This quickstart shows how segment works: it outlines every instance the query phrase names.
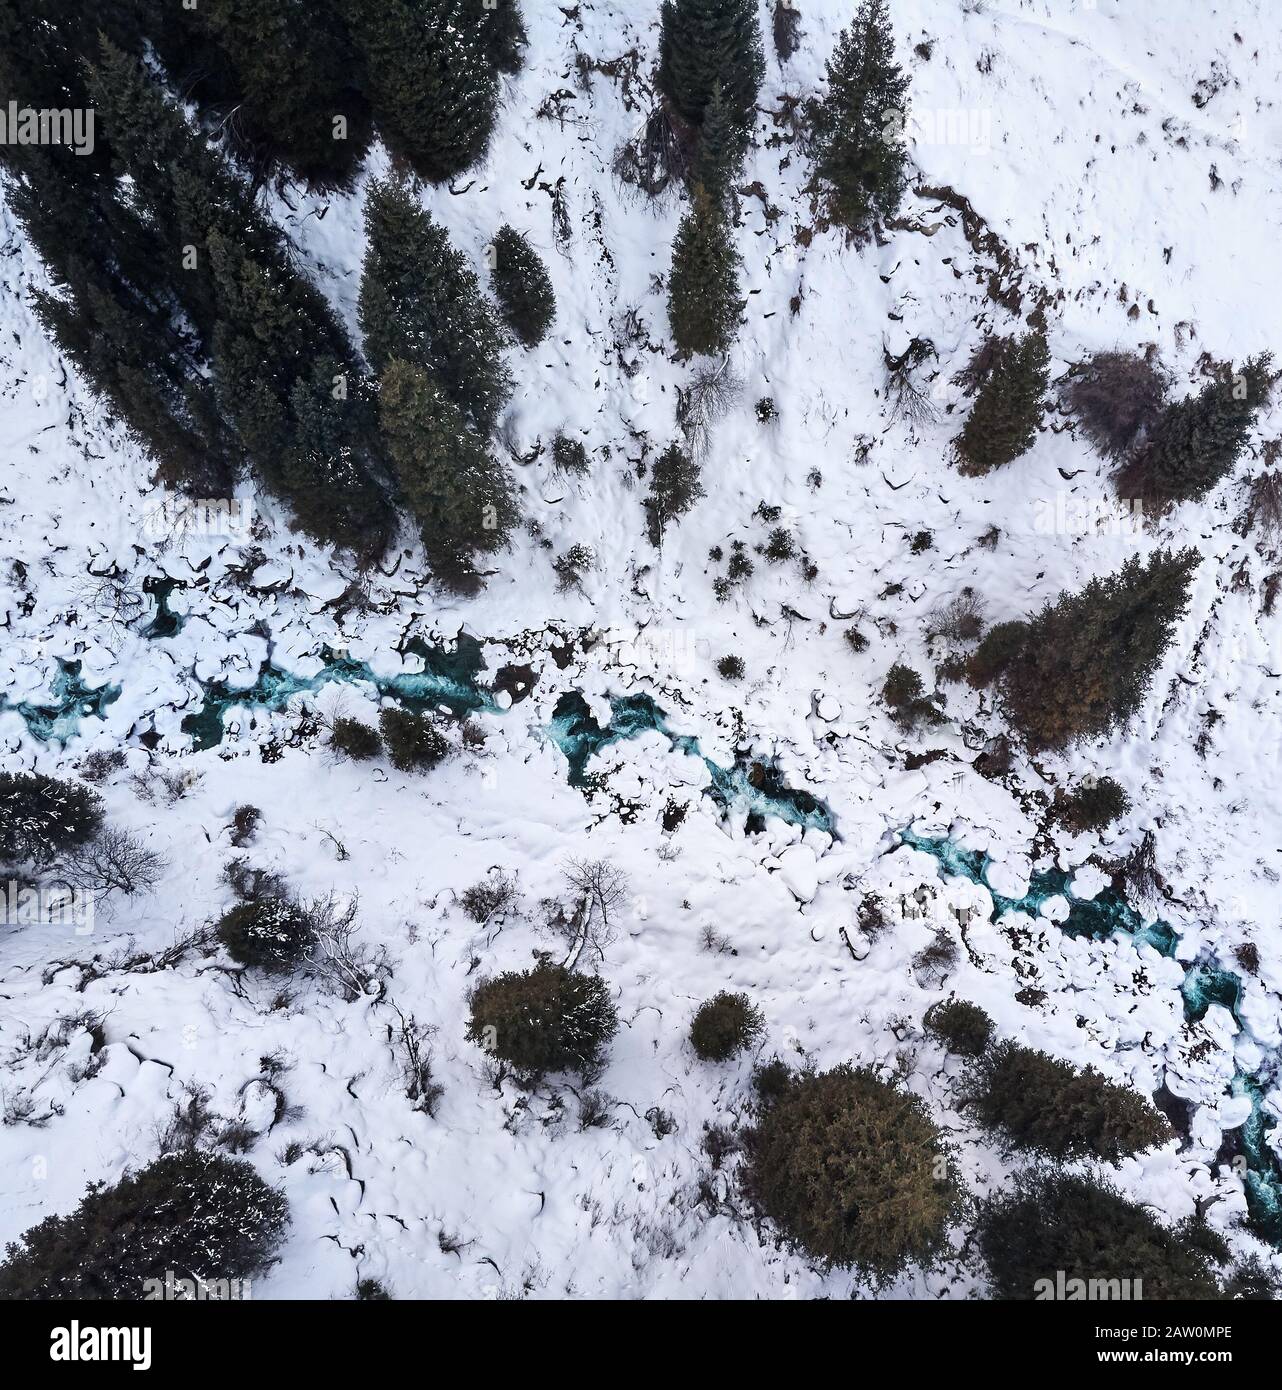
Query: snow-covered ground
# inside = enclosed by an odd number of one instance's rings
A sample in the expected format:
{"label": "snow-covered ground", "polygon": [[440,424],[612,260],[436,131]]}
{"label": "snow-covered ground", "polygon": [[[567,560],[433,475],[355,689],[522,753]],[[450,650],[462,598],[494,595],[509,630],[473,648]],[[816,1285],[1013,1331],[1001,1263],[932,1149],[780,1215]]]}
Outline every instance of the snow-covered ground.
{"label": "snow-covered ground", "polygon": [[[0,1242],[148,1158],[186,1085],[207,1087],[212,1110],[259,1133],[248,1157],[288,1194],[294,1221],[280,1261],[255,1297],[350,1297],[357,1277],[379,1277],[398,1297],[807,1297],[850,1293],[850,1273],[819,1273],[756,1229],[701,1137],[746,1117],[752,1056],[721,1068],[697,1061],[686,1038],[694,1007],[721,988],[748,991],[768,1018],[760,1053],[881,1064],[924,1098],[955,1141],[974,1191],[1005,1182],[1011,1166],[955,1110],[956,1063],[919,1029],[925,1008],[950,991],[984,1005],[1002,1033],[1196,1105],[1191,1138],[1120,1166],[1121,1186],[1178,1220],[1213,1195],[1207,1218],[1244,1251],[1242,1176],[1216,1161],[1223,1130],[1246,1118],[1227,1082],[1267,1064],[1280,1031],[1282,611],[1263,614],[1263,584],[1279,553],[1234,524],[1280,411],[1261,419],[1239,477],[1146,530],[1085,537],[1046,528],[1048,510],[1108,496],[1107,467],[1055,412],[1030,453],[988,478],[960,479],[947,458],[968,404],[951,380],[986,334],[1019,323],[986,289],[996,266],[937,190],[955,190],[1007,248],[1001,285],[1045,309],[1056,376],[1091,350],[1156,346],[1182,393],[1197,388],[1200,357],[1239,361],[1271,347],[1282,289],[1282,36],[1269,1],[896,0],[897,52],[911,74],[918,187],[883,242],[856,248],[815,227],[808,161],[792,140],[785,99],[814,93],[849,4],[802,0],[802,49],[768,71],[737,233],[747,307],[728,371],[740,385],[703,456],[704,497],[655,551],[647,544],[636,467],[677,437],[676,398],[693,369],[671,360],[662,283],[681,206],[645,202],[612,178],[611,156],[644,120],[657,41],[657,4],[524,0],[530,44],[486,164],[423,198],[484,275],[484,246],[504,222],[530,234],[557,287],[558,321],[540,349],[510,352],[517,387],[502,436],[522,456],[562,428],[587,443],[592,475],[562,481],[543,457],[513,466],[529,521],[476,599],[441,597],[410,542],[371,577],[364,611],[339,602],[355,573],[290,533],[272,500],[256,495],[253,535],[160,537],[148,467],[44,337],[25,300],[44,272],[2,208],[0,578],[3,768],[72,772],[89,751],[126,747],[128,762],[103,788],[109,816],[164,852],[170,867],[154,894],[103,906],[88,937],[53,928],[0,928],[0,1092],[30,1119],[0,1126]],[[968,586],[998,622],[1170,543],[1201,551],[1191,605],[1139,717],[1115,736],[1017,765],[1004,786],[970,766],[1000,722],[986,697],[949,685],[948,726],[908,739],[887,719],[877,692],[895,660],[930,673],[929,617]],[[1128,940],[1074,941],[1048,918],[975,926],[946,982],[923,981],[911,963],[933,926],[909,920],[867,948],[854,924],[861,896],[937,880],[935,861],[890,835],[911,823],[989,851],[1015,896],[1036,853],[1069,867],[1125,852],[1152,830],[1181,962],[1253,941],[1261,959],[1240,1008],[1250,1037],[1220,1005],[1185,1024],[1178,964]],[[331,683],[284,714],[233,717],[221,746],[195,753],[180,726],[213,678],[249,686],[266,658],[304,678],[335,645],[391,676],[407,634],[448,642],[462,629],[485,640],[489,668],[528,660],[540,676],[531,697],[478,719],[487,744],[422,778],[333,760],[301,710],[373,715],[369,691]],[[627,872],[633,892],[602,963],[622,1021],[601,1080],[608,1122],[583,1130],[575,1090],[494,1088],[481,1051],[463,1039],[470,986],[551,946],[539,913],[569,855],[609,859]],[[121,969],[125,947],[155,953],[232,905],[221,869],[237,853],[282,874],[301,896],[359,892],[362,938],[392,961],[388,998],[430,1026],[443,1101],[430,1119],[403,1097],[386,1006],[236,975],[223,957],[189,954],[169,970]],[[721,763],[749,745],[832,808],[837,838],[772,821],[755,836],[700,794],[707,770],[656,733],[609,746],[592,765],[605,786],[585,796],[546,731],[559,695],[575,689],[603,711],[611,695],[646,690]],[[285,190],[272,207],[352,327],[362,253],[361,187],[345,198]],[[63,746],[32,740],[15,703],[47,703],[60,658],[121,693]],[[1123,782],[1134,809],[1107,845],[1044,826],[1046,798],[1090,772]],[[177,636],[150,639],[112,618],[98,576],[176,577]],[[916,335],[936,345],[933,421],[896,422],[884,402],[883,356]],[[781,523],[818,570],[768,563],[721,602],[710,548],[760,544]],[[455,898],[495,866],[518,876],[522,909],[478,930]],[[87,1080],[88,1031],[53,1049],[36,1043],[56,1019],[102,1014],[106,1060]],[[983,1285],[959,1265],[892,1285],[888,1295],[963,1297]],[[551,560],[581,541],[598,557],[580,592],[559,593]],[[245,802],[264,812],[259,837],[243,851],[229,844],[231,813]],[[261,1059],[276,1055],[290,1112],[275,1123]],[[588,630],[600,639],[562,668],[549,649]],[[722,680],[715,661],[734,652],[747,666],[742,683]],[[672,799],[691,807],[672,833],[660,821]],[[930,748],[946,755],[910,772],[905,754]],[[871,641],[857,656],[842,634],[855,621]],[[172,803],[160,776],[192,773]]]}

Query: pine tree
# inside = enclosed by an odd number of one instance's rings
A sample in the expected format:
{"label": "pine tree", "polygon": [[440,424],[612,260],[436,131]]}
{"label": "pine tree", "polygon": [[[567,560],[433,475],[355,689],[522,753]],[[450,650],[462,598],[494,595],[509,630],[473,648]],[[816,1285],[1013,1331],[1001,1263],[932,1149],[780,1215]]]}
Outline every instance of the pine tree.
{"label": "pine tree", "polygon": [[1018,339],[997,339],[992,345],[993,350],[979,394],[956,445],[964,473],[977,476],[1008,463],[1029,449],[1037,436],[1049,374],[1049,356],[1045,333],[1034,329]]}
{"label": "pine tree", "polygon": [[669,108],[690,127],[701,128],[716,85],[720,84],[725,107],[734,126],[745,133],[751,129],[753,114],[764,73],[764,56],[758,22],[756,0],[666,0],[662,7],[658,87],[668,101]]}
{"label": "pine tree", "polygon": [[827,69],[828,92],[814,112],[815,171],[829,189],[829,211],[834,221],[853,231],[860,231],[873,216],[890,217],[897,211],[906,183],[907,151],[901,135],[909,79],[895,62],[893,36],[885,0],[863,0],[854,21],[841,35]]}
{"label": "pine tree", "polygon": [[738,283],[739,256],[733,245],[725,209],[701,187],[695,187],[691,207],[679,226],[674,242],[669,283],[668,317],[673,337],[682,352],[709,354],[724,352],[733,340],[742,306]]}
{"label": "pine tree", "polygon": [[510,75],[519,73],[523,64],[523,50],[528,40],[518,0],[466,0],[465,11],[468,21],[479,26],[481,30],[484,49],[492,65],[500,72]]}
{"label": "pine tree", "polygon": [[346,186],[369,145],[373,130],[354,48],[336,0],[227,0],[191,6],[143,0],[144,26],[175,84],[189,98],[221,116],[218,122],[239,157],[264,172],[282,163],[307,182],[324,186]]}
{"label": "pine tree", "polygon": [[359,298],[359,315],[367,358],[379,374],[397,359],[425,369],[476,431],[488,436],[511,390],[511,377],[503,359],[504,333],[464,256],[450,244],[447,234],[418,203],[409,183],[393,180],[371,184],[365,208],[367,247]]}
{"label": "pine tree", "polygon": [[1261,406],[1266,403],[1273,384],[1270,354],[1250,359],[1239,373],[1225,373],[1205,386],[1197,396],[1170,404],[1154,426],[1151,436],[1118,475],[1118,494],[1160,505],[1202,498],[1233,470]]}
{"label": "pine tree", "polygon": [[1187,604],[1189,582],[1200,557],[1191,549],[1180,553],[1158,552],[1146,566],[1135,556],[1115,575],[1094,579],[1078,594],[1066,594],[1029,621],[1019,654],[1007,664],[1000,681],[1005,705],[1010,716],[1035,745],[1058,747],[1077,737],[1101,735],[1136,712]]}
{"label": "pine tree", "polygon": [[481,439],[469,427],[447,394],[420,365],[394,359],[386,366],[379,388],[380,429],[403,497],[419,525],[427,554],[440,580],[460,590],[476,586],[473,556],[501,548],[516,517],[510,482]]}
{"label": "pine tree", "polygon": [[703,186],[716,203],[724,204],[739,173],[746,149],[746,133],[725,102],[721,82],[716,82],[705,110],[703,123],[691,166],[692,184]]}
{"label": "pine tree", "polygon": [[555,316],[556,304],[552,283],[542,262],[526,238],[505,224],[492,242],[492,285],[508,325],[525,346],[534,347],[544,339]]}
{"label": "pine tree", "polygon": [[429,182],[438,183],[454,177],[480,160],[488,147],[496,119],[498,82],[486,39],[487,27],[469,20],[470,0],[363,0],[348,7],[348,20],[368,75],[368,94],[376,120],[389,146]]}
{"label": "pine tree", "polygon": [[645,503],[648,535],[652,545],[659,546],[667,525],[686,513],[704,493],[701,485],[699,466],[674,442],[657,460],[652,472],[650,493]]}

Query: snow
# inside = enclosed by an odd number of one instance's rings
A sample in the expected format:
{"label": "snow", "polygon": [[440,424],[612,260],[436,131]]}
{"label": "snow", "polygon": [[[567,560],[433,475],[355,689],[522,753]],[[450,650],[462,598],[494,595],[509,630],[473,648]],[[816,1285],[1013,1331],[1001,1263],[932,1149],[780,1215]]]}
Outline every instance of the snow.
{"label": "snow", "polygon": [[[560,480],[544,458],[512,469],[539,535],[519,534],[478,597],[441,596],[407,536],[350,610],[335,603],[356,577],[349,564],[290,534],[277,503],[254,493],[257,535],[157,537],[144,524],[160,500],[146,461],[52,349],[26,303],[45,276],[6,209],[0,416],[3,766],[70,774],[88,751],[130,744],[129,765],[102,787],[110,819],[164,848],[170,867],[154,894],[105,904],[87,941],[59,928],[0,928],[0,1049],[8,1094],[30,1094],[48,1123],[0,1125],[0,1243],[157,1153],[157,1133],[190,1084],[258,1136],[248,1158],[288,1195],[294,1220],[281,1259],[254,1297],[349,1297],[357,1277],[380,1277],[399,1297],[842,1297],[859,1288],[849,1271],[821,1272],[756,1229],[700,1147],[704,1126],[745,1121],[753,1062],[778,1054],[822,1067],[852,1060],[903,1073],[949,1130],[976,1191],[1008,1181],[1009,1163],[956,1108],[956,1067],[919,1027],[926,1008],[951,992],[988,1010],[999,1032],[1152,1092],[1160,1083],[1195,1105],[1191,1136],[1117,1169],[1124,1190],[1176,1219],[1213,1193],[1208,1219],[1244,1251],[1242,1178],[1217,1158],[1224,1132],[1247,1118],[1229,1081],[1276,1058],[1282,973],[1278,919],[1282,604],[1266,615],[1260,597],[1277,549],[1234,526],[1263,442],[1279,436],[1278,406],[1261,422],[1239,476],[1137,536],[1045,534],[1038,506],[1105,494],[1108,467],[1056,416],[1026,457],[986,479],[962,479],[945,462],[968,405],[951,380],[986,333],[1017,324],[984,291],[989,269],[939,198],[908,196],[903,227],[860,249],[814,227],[806,161],[770,121],[782,95],[814,91],[849,4],[805,0],[802,49],[783,70],[770,55],[757,141],[743,178],[768,194],[741,200],[745,322],[729,366],[742,386],[703,458],[704,497],[655,551],[646,544],[636,463],[676,438],[675,391],[691,374],[666,353],[614,345],[625,313],[635,307],[656,347],[667,341],[662,277],[681,206],[637,201],[608,172],[612,152],[643,120],[642,93],[598,72],[575,88],[574,57],[657,51],[657,7],[585,0],[572,13],[527,1],[528,67],[504,85],[504,120],[477,176],[422,195],[483,276],[486,241],[505,221],[530,234],[557,286],[558,321],[542,347],[510,354],[518,385],[504,435],[522,453],[563,427],[585,431],[592,475]],[[915,144],[923,186],[956,188],[1012,250],[1027,290],[1045,290],[1056,371],[1100,348],[1156,346],[1182,392],[1196,390],[1200,355],[1236,361],[1278,345],[1282,37],[1264,0],[1172,0],[1160,7],[1058,0],[898,0],[893,21],[918,113],[986,112],[986,140]],[[989,621],[1023,617],[1063,590],[1165,544],[1194,544],[1203,557],[1188,614],[1132,726],[1065,754],[1017,758],[1007,784],[985,780],[971,763],[1002,722],[988,695],[948,685],[947,727],[911,739],[887,719],[878,691],[896,660],[930,676],[925,620],[966,585],[987,599]],[[259,756],[309,709],[375,719],[375,691],[331,684],[280,714],[242,710],[218,748],[194,754],[180,724],[213,678],[247,689],[266,658],[304,678],[338,639],[381,678],[420,666],[397,652],[411,634],[449,641],[462,630],[486,639],[487,668],[529,661],[539,678],[529,698],[474,717],[487,743],[422,778],[334,759],[315,734]],[[1020,898],[1034,868],[1061,858],[1081,899],[1108,886],[1102,867],[1152,832],[1183,960],[1257,946],[1237,1021],[1219,1005],[1185,1023],[1178,965],[1142,944],[1066,937],[1063,899],[998,926],[981,915],[944,986],[922,985],[910,964],[944,918],[897,924],[852,960],[859,900],[942,881],[930,856],[892,844],[908,824],[990,854],[990,889]],[[607,1126],[581,1130],[571,1089],[495,1087],[464,1031],[470,987],[552,948],[539,912],[569,855],[612,860],[632,887],[601,969],[623,1020],[598,1087],[611,1100]],[[230,973],[225,957],[190,954],[163,972],[113,967],[125,949],[158,952],[232,905],[221,869],[236,854],[282,874],[302,897],[360,892],[361,939],[389,955],[389,997],[430,1026],[443,1101],[433,1120],[405,1100],[382,1005]],[[603,725],[619,692],[645,690],[722,766],[751,749],[832,808],[835,838],[772,821],[755,837],[701,794],[708,769],[651,733],[602,750],[590,795],[567,786],[564,757],[545,733],[559,694],[579,689]],[[271,205],[325,291],[353,326],[362,237],[360,187],[344,197],[291,192]],[[86,587],[114,558],[136,591],[149,574],[184,578],[172,605],[189,619],[176,637],[149,641],[94,612]],[[122,693],[65,748],[33,741],[12,704],[46,701],[58,656]],[[768,1020],[758,1053],[717,1069],[695,1059],[686,1037],[697,1004],[722,989],[749,993]],[[713,594],[712,546],[764,544],[761,502],[781,507],[818,578],[766,562],[724,603]],[[916,333],[939,351],[938,419],[911,427],[888,417],[881,355]],[[1049,798],[1089,772],[1121,781],[1134,809],[1116,833],[1074,838],[1044,818]],[[44,1059],[30,1045],[53,1021],[88,1010],[104,1017],[100,1069],[82,1080],[88,1033]],[[518,908],[480,928],[456,902],[495,865],[517,875]],[[943,1277],[911,1270],[886,1295],[961,1298],[983,1282],[955,1263]],[[580,592],[559,593],[550,560],[581,541],[599,557]],[[234,849],[228,823],[246,802],[264,811],[257,839]],[[563,177],[572,237],[555,243],[548,189]],[[278,1119],[260,1065],[275,1053],[291,1111]],[[560,669],[549,649],[588,631],[602,639]],[[192,768],[200,778],[170,804],[157,775]],[[548,92],[570,87],[564,121],[536,115]],[[1229,79],[1201,108],[1191,95],[1216,64]],[[714,663],[730,653],[745,661],[743,682],[722,682]],[[660,826],[669,798],[690,805],[674,832]],[[768,393],[781,414],[762,426],[752,406]],[[856,655],[841,634],[854,624],[871,643]],[[646,1115],[658,1107],[676,1122],[662,1138]],[[945,752],[910,772],[906,752]]]}

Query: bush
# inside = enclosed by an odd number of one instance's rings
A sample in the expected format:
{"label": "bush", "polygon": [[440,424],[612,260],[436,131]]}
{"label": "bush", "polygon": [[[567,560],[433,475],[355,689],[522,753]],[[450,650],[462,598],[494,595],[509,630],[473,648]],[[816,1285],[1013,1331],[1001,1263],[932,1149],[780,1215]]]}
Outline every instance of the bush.
{"label": "bush", "polygon": [[756,1067],[752,1075],[752,1084],[759,1103],[763,1108],[773,1105],[785,1096],[793,1083],[794,1074],[785,1061],[776,1056]]}
{"label": "bush", "polygon": [[471,920],[483,925],[491,916],[513,904],[517,896],[517,886],[515,878],[500,871],[466,889],[459,897],[460,906]]}
{"label": "bush", "polygon": [[1012,1191],[995,1195],[981,1206],[977,1227],[979,1249],[988,1268],[993,1295],[1000,1299],[1032,1299],[1054,1287],[1058,1270],[1065,1278],[1086,1281],[1084,1296],[1089,1296],[1090,1281],[1139,1279],[1143,1300],[1215,1299],[1221,1295],[1207,1255],[1161,1224],[1150,1211],[1129,1201],[1108,1182],[1091,1177],[1053,1171],[1036,1171],[1019,1176]]}
{"label": "bush", "polygon": [[853,1266],[878,1283],[892,1278],[911,1262],[929,1262],[939,1250],[961,1194],[946,1151],[922,1101],[879,1079],[871,1069],[842,1066],[832,1071],[798,1078],[766,1112],[747,1138],[746,1189],[758,1210],[776,1222],[782,1234],[826,1265]]}
{"label": "bush", "polygon": [[400,771],[427,771],[434,768],[449,755],[451,748],[447,740],[429,717],[394,708],[387,708],[380,712],[380,730],[391,764]]}
{"label": "bush", "polygon": [[1089,1066],[1080,1073],[1071,1065],[1041,1052],[1007,1041],[989,1053],[972,1078],[967,1099],[982,1127],[998,1131],[1016,1145],[1063,1161],[1091,1157],[1111,1162],[1152,1148],[1171,1137],[1170,1125],[1149,1100],[1131,1088],[1113,1083]]}
{"label": "bush", "polygon": [[1170,379],[1157,363],[1137,354],[1101,351],[1073,370],[1064,391],[1065,404],[1076,415],[1082,433],[1103,456],[1120,459],[1132,446],[1143,431],[1150,429],[1162,413]]}
{"label": "bush", "polygon": [[597,976],[577,973],[563,966],[543,961],[529,971],[505,973],[476,987],[470,998],[470,1017],[466,1034],[470,1041],[482,1043],[492,1054],[533,1078],[561,1071],[590,1072],[598,1066],[605,1047],[617,1029],[617,1016],[604,982]]}
{"label": "bush", "polygon": [[966,673],[969,683],[976,688],[982,688],[992,683],[1019,656],[1028,633],[1028,624],[1018,621],[1010,621],[995,625],[986,635],[966,664]]}
{"label": "bush", "polygon": [[702,1060],[720,1062],[728,1060],[752,1045],[765,1030],[762,1012],[753,1005],[747,995],[722,992],[703,1003],[696,1012],[690,1029],[690,1039],[696,1053]]}
{"label": "bush", "polygon": [[97,834],[103,823],[102,805],[96,793],[81,784],[60,780],[38,773],[0,773],[0,861],[45,865],[66,851],[85,844]]}
{"label": "bush", "polygon": [[219,940],[234,960],[247,968],[260,969],[270,974],[286,973],[297,967],[307,955],[315,940],[314,927],[307,914],[296,905],[283,898],[265,897],[241,904],[224,914],[215,927]]}
{"label": "bush", "polygon": [[354,718],[339,717],[333,720],[330,732],[329,746],[342,756],[357,761],[367,761],[377,757],[383,752],[383,742],[378,730]]}
{"label": "bush", "polygon": [[1111,777],[1087,780],[1071,793],[1059,795],[1056,802],[1055,814],[1062,823],[1074,832],[1100,831],[1127,813],[1131,803],[1124,789]]}
{"label": "bush", "polygon": [[994,1029],[993,1021],[982,1008],[968,1001],[951,999],[932,1006],[926,1013],[924,1023],[927,1030],[941,1041],[948,1051],[963,1056],[973,1057],[981,1055],[990,1043]]}
{"label": "bush", "polygon": [[7,1248],[7,1260],[0,1267],[0,1299],[64,1299],[140,1300],[148,1291],[147,1280],[164,1280],[166,1274],[206,1282],[246,1278],[267,1268],[288,1223],[287,1199],[267,1186],[247,1162],[193,1150],[164,1156],[110,1188],[94,1184],[71,1214],[48,1217]]}
{"label": "bush", "polygon": [[545,338],[555,316],[556,304],[553,286],[543,263],[526,238],[506,224],[494,238],[491,281],[507,324],[525,347],[534,347]]}
{"label": "bush", "polygon": [[[666,526],[686,513],[698,498],[704,495],[700,480],[699,465],[678,445],[674,443],[657,459],[652,472],[650,493],[645,503],[648,537],[654,546],[659,546]],[[729,568],[734,569],[733,556]]]}
{"label": "bush", "polygon": [[941,722],[942,716],[933,699],[924,696],[921,676],[906,665],[896,663],[889,671],[882,693],[896,723],[905,729],[912,729],[921,723],[936,724]]}
{"label": "bush", "polygon": [[581,441],[558,432],[552,441],[551,452],[554,466],[559,473],[586,476],[589,472],[589,464],[585,447]]}
{"label": "bush", "polygon": [[744,661],[736,655],[726,655],[717,662],[717,669],[720,675],[728,681],[737,681],[743,678],[745,671]]}

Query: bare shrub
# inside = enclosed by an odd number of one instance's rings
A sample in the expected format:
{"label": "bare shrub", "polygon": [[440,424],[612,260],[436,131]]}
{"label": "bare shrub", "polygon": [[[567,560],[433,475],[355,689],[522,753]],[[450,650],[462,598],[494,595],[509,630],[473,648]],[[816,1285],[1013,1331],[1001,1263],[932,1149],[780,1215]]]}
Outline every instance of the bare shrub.
{"label": "bare shrub", "polygon": [[712,426],[725,415],[735,402],[743,386],[743,382],[730,371],[728,356],[717,366],[704,368],[695,372],[688,387],[677,387],[676,419],[686,438],[691,454],[697,458],[706,452]]}
{"label": "bare shrub", "polygon": [[130,896],[138,892],[149,892],[163,876],[167,866],[166,861],[158,852],[148,849],[139,839],[120,829],[105,828],[95,839],[68,852],[60,862],[60,873],[74,886],[102,893],[118,891]]}
{"label": "bare shrub", "polygon": [[570,968],[574,967],[585,945],[591,945],[601,959],[614,936],[610,915],[621,907],[630,893],[630,884],[626,875],[607,860],[589,860],[570,858],[563,869],[563,875],[567,883],[580,899],[579,907],[566,926],[565,931],[571,942],[570,954],[565,964]]}
{"label": "bare shrub", "polygon": [[466,890],[460,896],[459,902],[465,913],[475,922],[484,926],[493,915],[513,905],[517,896],[517,883],[515,877],[499,869]]}
{"label": "bare shrub", "polygon": [[434,1119],[444,1088],[434,1079],[432,1054],[430,1040],[436,1030],[430,1026],[420,1025],[412,1013],[408,1017],[394,1004],[400,1025],[393,1035],[393,1047],[401,1063],[401,1074],[406,1096],[417,1110]]}
{"label": "bare shrub", "polygon": [[670,191],[684,185],[691,167],[694,144],[694,134],[669,113],[665,105],[661,104],[650,113],[640,131],[617,150],[612,162],[612,172],[623,185],[636,188],[652,199],[661,199]]}
{"label": "bare shrub", "polygon": [[786,62],[798,49],[801,35],[800,24],[800,14],[793,0],[775,0],[772,16],[772,34],[774,47],[780,62]]}
{"label": "bare shrub", "polygon": [[382,997],[390,971],[384,953],[356,941],[359,896],[355,894],[345,901],[333,894],[304,904],[304,909],[314,932],[314,942],[306,964],[311,975],[347,1002],[366,996]]}
{"label": "bare shrub", "polygon": [[925,424],[937,419],[937,411],[928,388],[919,383],[914,376],[914,370],[931,358],[937,358],[936,346],[928,339],[913,337],[902,353],[893,356],[883,345],[883,359],[885,370],[885,390],[892,418],[912,424]]}
{"label": "bare shrub", "polygon": [[1077,416],[1081,431],[1101,454],[1109,458],[1120,458],[1159,417],[1164,407],[1170,379],[1155,358],[1120,352],[1101,352],[1073,368],[1063,391],[1064,404]]}
{"label": "bare shrub", "polygon": [[926,624],[926,637],[940,637],[962,643],[969,643],[978,640],[985,627],[984,617],[985,607],[984,600],[971,587],[965,587],[950,600],[933,611]]}
{"label": "bare shrub", "polygon": [[1282,469],[1274,469],[1258,475],[1250,481],[1245,519],[1248,529],[1259,531],[1274,538],[1282,532]]}

